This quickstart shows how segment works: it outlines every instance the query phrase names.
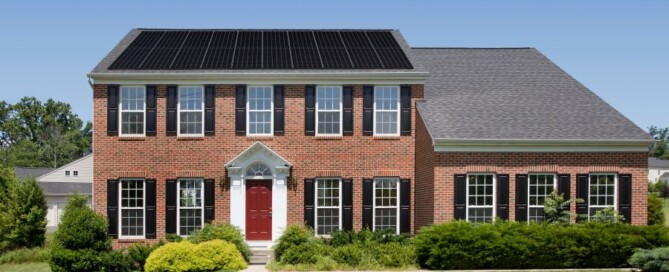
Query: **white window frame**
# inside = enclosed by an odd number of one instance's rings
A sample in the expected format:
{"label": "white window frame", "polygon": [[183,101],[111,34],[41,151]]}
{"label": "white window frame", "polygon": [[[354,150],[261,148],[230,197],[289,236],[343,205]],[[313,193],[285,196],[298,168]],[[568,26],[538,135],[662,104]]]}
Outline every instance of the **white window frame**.
{"label": "white window frame", "polygon": [[[588,209],[587,213],[588,217],[588,222],[591,218],[590,211],[593,208],[613,208],[616,212],[618,209],[617,205],[618,203],[618,173],[589,173],[588,176],[588,200],[587,198]],[[603,175],[614,175],[613,183],[614,187],[613,198],[613,202],[614,202],[612,206],[608,205],[592,205],[590,200],[591,194],[591,180],[592,176],[600,176]]]}
{"label": "white window frame", "polygon": [[[497,217],[496,210],[497,198],[496,194],[497,190],[497,177],[496,173],[488,173],[483,172],[479,173],[468,173],[466,176],[466,210],[465,219],[469,222],[469,207],[484,208],[492,208],[492,222],[496,221],[496,215]],[[469,199],[470,194],[469,193],[469,176],[477,176],[479,175],[492,175],[492,183],[493,187],[492,194],[492,205],[483,205],[470,206]]]}
{"label": "white window frame", "polygon": [[[204,186],[204,179],[198,178],[181,178],[177,180],[177,219],[176,217],[177,223],[177,234],[182,237],[188,237],[188,235],[181,234],[181,208],[182,210],[181,203],[181,181],[188,180],[197,180],[201,185],[200,195],[201,201],[201,207],[200,207],[202,218],[200,227],[203,228],[205,223],[204,216],[204,206],[205,201]],[[193,208],[187,207],[186,209],[190,209],[194,210],[198,208]]]}
{"label": "white window frame", "polygon": [[[339,210],[338,217],[339,224],[338,225],[338,230],[342,230],[342,194],[343,196],[342,188],[343,190],[342,183],[343,183],[341,178],[328,178],[325,177],[321,178],[317,178],[316,181],[314,193],[315,205],[314,204],[315,210],[314,231],[316,236],[323,237],[330,237],[330,234],[318,234],[318,212],[319,208],[324,209],[333,209],[335,208]],[[338,193],[339,191],[338,200],[338,206],[319,207],[318,202],[318,183],[327,180],[338,180]]]}
{"label": "white window frame", "polygon": [[[316,124],[316,131],[315,129],[316,136],[343,136],[343,87],[334,85],[324,85],[322,86],[317,86],[316,89],[316,106],[315,104],[316,112],[315,120]],[[319,110],[318,88],[337,88],[339,92],[339,110]],[[339,133],[319,133],[319,112],[339,112]]]}
{"label": "white window frame", "polygon": [[531,186],[531,181],[530,176],[549,175],[553,176],[553,191],[557,191],[557,174],[555,173],[528,173],[527,178],[527,202],[528,206],[527,213],[527,221],[530,222],[530,219],[531,215],[530,210],[533,208],[541,208],[545,206],[543,205],[530,205],[530,200],[532,195],[530,190]]}
{"label": "white window frame", "polygon": [[[204,114],[205,110],[205,91],[203,85],[183,85],[178,87],[177,96],[177,137],[197,137],[204,136],[204,132],[205,118]],[[180,106],[181,104],[181,98],[180,93],[181,95],[182,88],[191,88],[193,87],[197,87],[201,88],[202,92],[201,100],[202,100],[201,106],[201,110],[182,110]],[[202,118],[201,133],[197,134],[185,133],[181,133],[181,125],[180,118],[182,112],[192,112],[201,113]]]}
{"label": "white window frame", "polygon": [[[119,137],[145,137],[146,133],[146,98],[147,100],[146,91],[146,87],[142,85],[124,85],[119,87],[119,92],[118,109],[119,113],[118,120],[118,133]],[[123,88],[140,88],[144,91],[143,110],[123,110],[122,104],[123,98]],[[123,133],[122,124],[122,114],[125,112],[139,112],[143,113],[143,130],[142,128],[143,133],[139,134],[129,134]]]}
{"label": "white window frame", "polygon": [[65,171],[65,176],[70,176],[70,171],[68,170]]}
{"label": "white window frame", "polygon": [[[396,85],[382,85],[378,86],[374,86],[373,99],[373,136],[400,136],[401,122],[401,93],[400,86]],[[376,100],[377,88],[386,88],[391,87],[396,88],[397,92],[397,110],[378,110]],[[396,133],[381,133],[377,132],[377,126],[376,121],[377,112],[397,112],[397,128]]]}
{"label": "white window frame", "polygon": [[[400,187],[400,179],[397,177],[374,177],[372,191],[373,191],[372,216],[372,231],[376,231],[376,208],[382,208],[386,209],[395,208],[396,210],[396,234],[400,234],[400,194],[401,196]],[[396,203],[396,207],[388,206],[384,206],[378,207],[376,204],[376,189],[377,183],[383,180],[387,180],[389,179],[393,180],[396,183],[397,187]]]}
{"label": "white window frame", "polygon": [[[273,86],[252,86],[248,86],[246,90],[246,136],[273,136],[274,128],[274,90]],[[251,110],[249,106],[250,104],[250,88],[264,88],[269,87],[270,89],[271,106],[269,110],[271,114],[270,121],[270,133],[250,133],[250,114]],[[255,112],[265,112],[268,110],[252,110]]]}
{"label": "white window frame", "polygon": [[76,176],[74,177],[78,176],[78,172],[79,171],[75,170],[72,172],[72,176]]}
{"label": "white window frame", "polygon": [[[117,231],[119,239],[145,239],[146,231],[146,180],[141,178],[126,178],[124,179],[119,179],[118,190],[118,226],[118,231]],[[122,204],[122,195],[123,181],[136,181],[138,180],[142,181],[142,204],[143,204],[141,208],[137,207],[128,207],[124,208]],[[142,219],[143,225],[142,227],[143,233],[142,235],[123,235],[122,224],[123,214],[122,210],[140,210],[140,208],[143,212],[143,221]]]}

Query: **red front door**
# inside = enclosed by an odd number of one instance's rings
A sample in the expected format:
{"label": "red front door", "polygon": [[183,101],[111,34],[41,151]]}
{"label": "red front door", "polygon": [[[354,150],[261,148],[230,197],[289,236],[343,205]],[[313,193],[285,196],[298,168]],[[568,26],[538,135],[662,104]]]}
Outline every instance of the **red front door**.
{"label": "red front door", "polygon": [[272,228],[272,192],[271,188],[272,184],[272,180],[247,180],[246,183],[246,240],[271,240],[272,238],[271,232]]}

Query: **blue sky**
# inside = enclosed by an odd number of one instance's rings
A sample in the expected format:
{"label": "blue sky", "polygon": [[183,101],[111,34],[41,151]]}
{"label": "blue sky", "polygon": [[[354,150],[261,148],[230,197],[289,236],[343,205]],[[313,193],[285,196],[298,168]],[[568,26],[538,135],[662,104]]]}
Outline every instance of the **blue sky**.
{"label": "blue sky", "polygon": [[220,1],[62,1],[23,1],[3,1],[0,5],[0,99],[13,103],[25,96],[35,96],[42,100],[49,98],[69,102],[77,114],[85,120],[92,120],[92,93],[85,76],[107,52],[132,28],[144,27],[165,28],[385,28],[400,29],[411,46],[458,47],[535,47],[645,130],[650,124],[669,128],[669,1],[377,1]]}

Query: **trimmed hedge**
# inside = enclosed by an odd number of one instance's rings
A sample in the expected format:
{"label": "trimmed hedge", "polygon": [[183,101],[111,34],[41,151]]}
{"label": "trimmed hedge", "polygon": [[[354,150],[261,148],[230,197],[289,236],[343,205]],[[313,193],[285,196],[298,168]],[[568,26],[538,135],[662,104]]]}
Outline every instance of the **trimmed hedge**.
{"label": "trimmed hedge", "polygon": [[169,243],[157,249],[151,253],[146,262],[145,271],[150,272],[189,271],[195,271],[242,270],[247,268],[247,264],[241,254],[236,248],[234,244],[221,240],[214,240],[196,244],[184,240],[178,243]]}
{"label": "trimmed hedge", "polygon": [[420,265],[425,268],[444,270],[449,269],[554,269],[577,268],[612,268],[627,267],[626,262],[638,248],[647,249],[669,245],[669,235],[666,228],[661,226],[634,226],[626,224],[607,224],[591,223],[570,225],[552,224],[528,224],[512,222],[499,222],[475,225],[464,221],[454,221],[454,222],[429,226],[422,229],[412,242],[416,249],[417,259]]}

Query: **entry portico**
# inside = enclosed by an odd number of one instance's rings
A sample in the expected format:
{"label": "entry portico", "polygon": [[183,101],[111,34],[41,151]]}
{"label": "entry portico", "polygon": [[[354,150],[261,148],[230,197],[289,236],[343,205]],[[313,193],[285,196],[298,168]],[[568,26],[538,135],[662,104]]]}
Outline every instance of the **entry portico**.
{"label": "entry portico", "polygon": [[258,141],[242,152],[236,157],[225,165],[230,183],[230,222],[241,229],[242,233],[245,233],[247,242],[253,247],[270,247],[287,226],[287,194],[288,178],[292,164],[265,145]]}

